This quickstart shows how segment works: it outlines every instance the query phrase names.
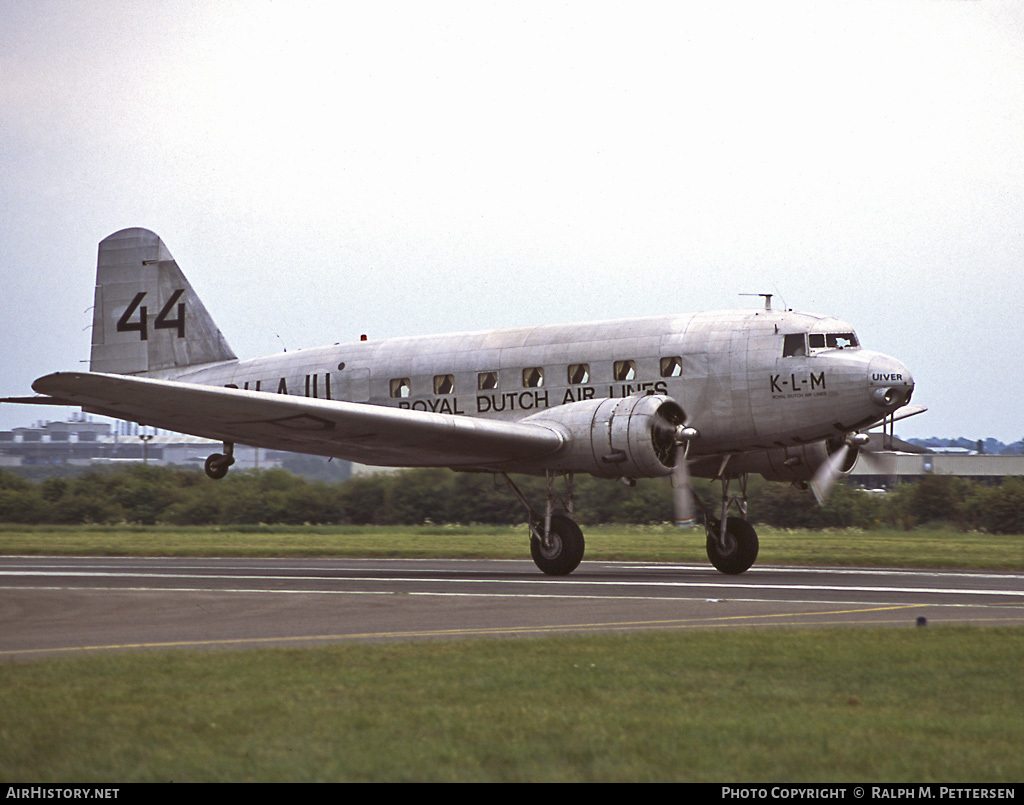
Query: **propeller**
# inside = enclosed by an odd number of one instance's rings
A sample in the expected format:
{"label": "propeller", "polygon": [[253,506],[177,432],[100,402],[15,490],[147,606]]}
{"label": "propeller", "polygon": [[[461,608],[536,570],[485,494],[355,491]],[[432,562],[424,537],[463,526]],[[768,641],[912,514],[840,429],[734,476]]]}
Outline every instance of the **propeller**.
{"label": "propeller", "polygon": [[671,480],[673,491],[674,521],[676,526],[681,528],[694,527],[697,523],[696,509],[693,496],[687,458],[690,441],[699,436],[699,432],[693,428],[681,424],[676,426],[673,437],[676,448]]}
{"label": "propeller", "polygon": [[[697,523],[696,508],[694,503],[690,477],[686,455],[688,451],[688,439],[678,439],[677,444],[676,458],[671,477],[673,492],[674,520],[676,526],[680,528],[694,527]],[[679,427],[685,430],[692,431],[696,434],[695,429]]]}
{"label": "propeller", "polygon": [[[849,434],[843,437],[841,446],[833,452],[816,472],[810,486],[819,505],[823,505],[842,473],[842,469],[847,461],[851,450],[868,461],[872,461],[872,454],[891,451],[896,440],[892,430],[895,422],[927,411],[926,407],[918,405],[905,405],[886,416],[882,421],[882,434],[872,434],[860,432]],[[873,461],[877,466],[879,461]]]}
{"label": "propeller", "polygon": [[843,438],[839,448],[830,453],[826,461],[819,467],[810,483],[810,487],[819,505],[823,506],[838,480],[843,474],[843,469],[850,457],[850,452],[855,450],[855,455],[860,453],[862,448],[866,446],[871,441],[869,435],[864,433],[853,433]]}
{"label": "propeller", "polygon": [[672,462],[671,480],[673,491],[674,522],[679,528],[692,527],[697,523],[696,511],[687,459],[689,443],[700,435],[695,428],[685,425],[685,416],[681,408],[673,403],[660,408],[659,420],[655,428],[655,439],[665,463]]}

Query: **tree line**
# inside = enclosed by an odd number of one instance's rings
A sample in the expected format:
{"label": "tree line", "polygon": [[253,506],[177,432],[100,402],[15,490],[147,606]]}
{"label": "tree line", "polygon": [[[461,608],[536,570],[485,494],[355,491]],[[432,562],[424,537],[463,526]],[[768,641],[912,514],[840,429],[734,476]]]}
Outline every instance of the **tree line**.
{"label": "tree line", "polygon": [[[0,522],[30,524],[134,524],[151,525],[332,524],[385,525],[439,523],[515,524],[525,521],[524,508],[499,479],[489,474],[424,469],[356,476],[340,483],[308,480],[284,470],[233,471],[223,480],[213,481],[195,470],[134,464],[109,471],[91,470],[77,475],[30,480],[8,471],[0,471]],[[751,521],[785,528],[886,527],[910,528],[930,524],[995,533],[1024,534],[1024,479],[1010,478],[995,486],[948,476],[929,476],[915,483],[904,483],[883,494],[838,485],[824,508],[817,506],[809,492],[752,478],[748,490]],[[673,521],[672,489],[667,479],[640,480],[634,488],[615,482],[578,475],[575,480],[576,517],[582,525],[607,523],[654,524]],[[534,506],[543,506],[545,479],[518,475],[514,480]],[[697,480],[694,489],[713,513],[721,506],[719,484]]]}

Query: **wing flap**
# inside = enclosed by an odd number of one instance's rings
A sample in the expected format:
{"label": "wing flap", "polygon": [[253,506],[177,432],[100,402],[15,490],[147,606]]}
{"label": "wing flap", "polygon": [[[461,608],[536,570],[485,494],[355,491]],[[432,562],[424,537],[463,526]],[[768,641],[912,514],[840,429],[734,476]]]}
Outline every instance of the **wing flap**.
{"label": "wing flap", "polygon": [[53,398],[54,404],[75,404],[90,412],[192,435],[267,448],[324,455],[380,466],[434,466],[510,470],[557,452],[566,441],[559,431],[540,424],[516,423],[371,405],[183,383],[174,381],[90,372],[70,372],[47,375],[34,381],[33,390]]}

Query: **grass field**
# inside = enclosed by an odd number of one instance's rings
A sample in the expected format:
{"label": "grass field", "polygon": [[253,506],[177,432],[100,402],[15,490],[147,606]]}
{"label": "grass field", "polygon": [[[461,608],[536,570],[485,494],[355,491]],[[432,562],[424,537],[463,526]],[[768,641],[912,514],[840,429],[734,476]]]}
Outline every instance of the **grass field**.
{"label": "grass field", "polygon": [[1019,782],[1024,776],[1024,688],[1018,683],[1024,652],[1024,629],[929,628],[905,630],[777,630],[414,643],[268,651],[126,654],[0,665],[0,779],[19,782],[240,781],[414,781]]}
{"label": "grass field", "polygon": [[[530,558],[525,526],[250,526],[228,527],[60,526],[26,526],[0,525],[0,554],[271,556],[327,555],[432,558]],[[895,530],[881,529],[790,530],[759,527],[760,549],[758,564],[963,568],[1024,570],[1024,536],[936,529]],[[666,524],[662,526],[594,526],[586,528],[586,559],[707,562],[702,529],[681,530]]]}
{"label": "grass field", "polygon": [[[1024,781],[1024,685],[1024,629],[931,627],[920,629],[775,629],[441,641],[268,650],[127,652],[0,664],[0,782],[263,781],[451,781],[974,782]],[[526,557],[523,529],[434,527],[389,529],[0,529],[0,553],[454,556]],[[788,532],[763,529],[761,563],[1024,568],[1024,538],[950,532]],[[699,535],[668,528],[619,528],[588,528],[588,558],[705,561]]]}

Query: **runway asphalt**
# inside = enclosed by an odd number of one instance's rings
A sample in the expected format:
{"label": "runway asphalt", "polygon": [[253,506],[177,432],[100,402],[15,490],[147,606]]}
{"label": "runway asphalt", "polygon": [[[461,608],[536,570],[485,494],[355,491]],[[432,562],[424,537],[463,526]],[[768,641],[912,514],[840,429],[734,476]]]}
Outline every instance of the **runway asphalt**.
{"label": "runway asphalt", "polygon": [[0,557],[0,660],[82,652],[158,648],[217,648],[320,644],[364,641],[524,636],[613,631],[886,625],[915,628],[922,617],[930,628],[949,624],[1024,625],[1024,573],[756,566],[739,577],[724,576],[704,565],[621,562],[585,562],[571,577],[544,577],[529,560],[238,559],[75,557]]}

